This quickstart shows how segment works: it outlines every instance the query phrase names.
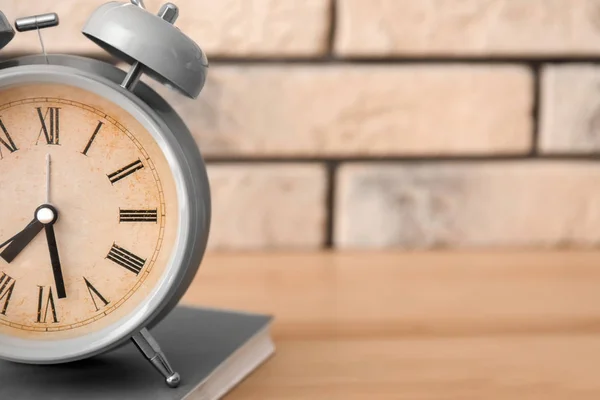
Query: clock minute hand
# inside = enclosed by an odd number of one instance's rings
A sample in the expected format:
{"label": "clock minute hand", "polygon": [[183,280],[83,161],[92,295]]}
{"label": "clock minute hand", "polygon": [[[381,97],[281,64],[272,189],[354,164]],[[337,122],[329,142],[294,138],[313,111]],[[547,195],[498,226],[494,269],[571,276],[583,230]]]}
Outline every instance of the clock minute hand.
{"label": "clock minute hand", "polygon": [[58,298],[66,298],[66,292],[64,280],[58,250],[53,224],[48,224],[44,226],[47,239],[49,250],[51,262],[57,293]]}
{"label": "clock minute hand", "polygon": [[[58,249],[56,238],[53,226],[59,216],[57,210],[49,206],[45,209],[51,212],[47,215],[44,215],[45,219],[41,222],[45,222],[45,230],[49,251],[54,278],[57,291],[57,295],[59,299],[66,298],[66,291]],[[51,155],[47,153],[46,158],[46,201],[48,205],[50,202],[50,198],[51,162]]]}
{"label": "clock minute hand", "polygon": [[25,228],[10,239],[0,245],[0,249],[8,244],[10,244],[0,253],[0,257],[4,259],[6,262],[11,263],[25,248],[35,237],[43,229],[44,225],[35,217]]}

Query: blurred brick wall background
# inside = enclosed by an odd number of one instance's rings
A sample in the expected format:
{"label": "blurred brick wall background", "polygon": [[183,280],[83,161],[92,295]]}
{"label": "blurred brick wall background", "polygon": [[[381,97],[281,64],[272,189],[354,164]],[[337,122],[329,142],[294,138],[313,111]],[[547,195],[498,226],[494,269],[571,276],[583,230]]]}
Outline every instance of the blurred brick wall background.
{"label": "blurred brick wall background", "polygon": [[[207,87],[197,102],[163,91],[190,126],[209,164],[215,211],[210,248],[225,250],[260,249],[381,248],[597,246],[600,240],[600,101],[600,0],[178,0],[182,13],[176,25],[198,42],[208,54],[211,66]],[[61,27],[43,32],[48,52],[107,57],[78,32],[88,16],[102,0],[0,0],[0,8],[11,18],[55,10],[61,17]],[[0,54],[4,57],[40,52],[36,33],[21,34]],[[155,13],[161,4],[155,0],[146,0],[147,7]]]}

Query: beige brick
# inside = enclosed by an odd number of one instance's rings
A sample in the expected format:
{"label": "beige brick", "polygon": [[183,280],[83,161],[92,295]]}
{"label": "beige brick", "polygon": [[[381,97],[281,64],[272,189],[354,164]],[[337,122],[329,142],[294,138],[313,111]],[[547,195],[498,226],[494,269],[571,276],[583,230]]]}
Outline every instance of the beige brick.
{"label": "beige brick", "polygon": [[498,247],[539,247],[564,245],[589,246],[600,245],[600,165],[594,162],[533,161],[458,163],[355,164],[342,167],[339,175],[335,221],[335,244],[341,248],[367,248]]}
{"label": "beige brick", "polygon": [[306,56],[324,54],[327,50],[329,23],[330,0],[187,0],[180,3],[182,8],[187,4],[188,11],[193,8],[194,12],[183,13],[178,24],[201,44],[209,55],[217,55],[238,56],[242,55],[259,56]]}
{"label": "beige brick", "polygon": [[198,101],[190,101],[168,92],[168,97],[188,124],[207,155],[279,156],[321,156],[447,154],[491,154],[524,153],[530,150],[532,133],[532,76],[527,68],[515,66],[467,66],[461,65],[423,66],[230,66],[216,65],[210,70],[207,84]]}
{"label": "beige brick", "polygon": [[540,150],[545,153],[590,153],[600,151],[600,67],[592,65],[577,64],[573,65],[551,66],[544,69],[542,77],[542,91],[540,131]]}
{"label": "beige brick", "polygon": [[431,0],[427,1],[405,0],[338,0],[337,34],[335,46],[337,54],[359,56],[414,55],[420,56],[445,55],[483,56],[488,55],[581,55],[600,54],[600,0]]}
{"label": "beige brick", "polygon": [[213,216],[208,248],[224,250],[293,249],[318,249],[323,245],[325,236],[325,206],[326,178],[324,169],[319,165],[271,164],[232,164],[228,165],[210,165],[208,172],[212,190]]}
{"label": "beige brick", "polygon": [[[196,41],[207,53],[210,58],[216,56],[305,56],[323,54],[327,48],[329,9],[329,0],[305,0],[301,2],[292,0],[180,0],[175,2],[180,7],[181,13],[176,25],[185,33]],[[18,17],[54,11],[58,13],[61,20],[60,27],[44,31],[45,42],[49,52],[62,53],[67,52],[71,53],[102,52],[99,48],[84,37],[80,31],[92,11],[107,0],[58,0],[52,1],[2,0],[0,5],[5,14],[12,20]],[[40,48],[36,32],[22,33],[5,49],[9,52],[39,52]],[[163,1],[155,0],[146,0],[145,3],[149,11],[157,12]]]}

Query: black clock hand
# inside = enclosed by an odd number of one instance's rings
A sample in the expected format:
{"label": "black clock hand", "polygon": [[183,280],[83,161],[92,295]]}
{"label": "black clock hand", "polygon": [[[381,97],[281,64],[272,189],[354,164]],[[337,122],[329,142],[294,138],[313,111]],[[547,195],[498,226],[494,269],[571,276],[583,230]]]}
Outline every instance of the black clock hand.
{"label": "black clock hand", "polygon": [[0,255],[6,262],[11,263],[24,249],[43,228],[45,226],[35,217],[25,228],[10,239],[0,245],[1,248],[9,244]]}
{"label": "black clock hand", "polygon": [[45,230],[48,244],[52,267],[57,293],[58,298],[66,298],[66,291],[65,286],[58,250],[56,239],[53,227],[53,223],[45,225]]}
{"label": "black clock hand", "polygon": [[[0,245],[0,249],[8,245],[0,255],[6,262],[11,263],[16,258],[44,227],[44,224],[53,224],[56,220],[58,216],[57,212],[50,204],[45,204],[36,209],[33,220],[20,232]],[[50,154],[47,154],[46,159],[46,203],[50,202],[49,196],[50,192]],[[42,214],[38,213],[42,210]],[[42,220],[39,219],[42,215]]]}
{"label": "black clock hand", "polygon": [[50,154],[46,154],[46,200],[48,204],[41,206],[36,212],[36,217],[44,224],[47,241],[55,284],[57,291],[57,295],[59,299],[65,298],[67,297],[58,249],[56,238],[53,226],[58,218],[58,212],[54,207],[50,205],[50,189],[51,167],[51,158]]}

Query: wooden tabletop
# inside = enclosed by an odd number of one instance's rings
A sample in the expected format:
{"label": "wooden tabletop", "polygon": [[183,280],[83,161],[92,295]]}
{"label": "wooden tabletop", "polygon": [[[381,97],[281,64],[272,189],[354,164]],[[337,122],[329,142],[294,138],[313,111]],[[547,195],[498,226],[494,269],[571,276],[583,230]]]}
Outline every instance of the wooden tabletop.
{"label": "wooden tabletop", "polygon": [[209,255],[183,302],[189,304],[229,308],[273,314],[276,318],[273,329],[277,354],[233,391],[226,399],[433,399],[452,400],[541,399],[600,399],[600,252],[489,253],[382,253],[262,254]]}

